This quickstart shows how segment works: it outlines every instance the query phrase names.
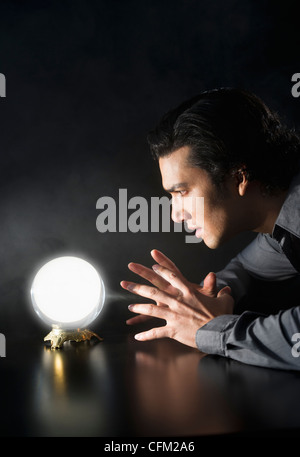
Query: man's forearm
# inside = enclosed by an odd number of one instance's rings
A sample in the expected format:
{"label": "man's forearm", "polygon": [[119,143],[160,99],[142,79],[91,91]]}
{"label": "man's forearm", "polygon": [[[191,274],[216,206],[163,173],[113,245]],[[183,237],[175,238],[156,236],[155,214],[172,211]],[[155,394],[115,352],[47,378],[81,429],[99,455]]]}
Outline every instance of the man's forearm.
{"label": "man's forearm", "polygon": [[300,327],[300,305],[274,315],[267,316],[247,311],[240,315],[227,315],[219,316],[213,319],[197,331],[196,338],[197,347],[204,353],[218,355],[230,358],[247,364],[279,369],[292,370],[300,370],[300,357],[298,357],[297,344],[298,335]]}

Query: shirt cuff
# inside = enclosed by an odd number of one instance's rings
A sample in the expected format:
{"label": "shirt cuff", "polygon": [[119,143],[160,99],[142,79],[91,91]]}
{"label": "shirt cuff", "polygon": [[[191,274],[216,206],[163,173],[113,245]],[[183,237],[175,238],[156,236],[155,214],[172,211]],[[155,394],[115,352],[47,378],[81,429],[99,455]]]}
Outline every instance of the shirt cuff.
{"label": "shirt cuff", "polygon": [[217,316],[202,327],[197,330],[196,335],[196,344],[199,350],[204,353],[225,356],[225,352],[226,342],[231,331],[235,323],[239,316],[237,315],[229,315],[225,315]]}

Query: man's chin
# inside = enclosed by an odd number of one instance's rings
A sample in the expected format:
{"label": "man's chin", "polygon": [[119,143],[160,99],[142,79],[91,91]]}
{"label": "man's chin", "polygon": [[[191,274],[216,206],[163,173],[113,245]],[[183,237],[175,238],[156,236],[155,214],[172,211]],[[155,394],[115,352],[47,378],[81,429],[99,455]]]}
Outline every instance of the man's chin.
{"label": "man's chin", "polygon": [[209,238],[205,236],[202,237],[202,242],[210,249],[216,249],[222,245],[222,244],[221,240],[213,239]]}

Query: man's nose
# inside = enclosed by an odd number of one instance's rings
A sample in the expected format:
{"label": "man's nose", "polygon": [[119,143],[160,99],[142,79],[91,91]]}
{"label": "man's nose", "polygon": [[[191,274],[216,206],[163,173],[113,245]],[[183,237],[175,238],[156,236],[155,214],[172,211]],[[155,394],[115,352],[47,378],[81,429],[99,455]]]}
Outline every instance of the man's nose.
{"label": "man's nose", "polygon": [[188,217],[187,213],[184,209],[184,207],[182,203],[176,202],[173,198],[172,203],[172,208],[171,217],[174,222],[179,223],[180,223],[188,219]]}

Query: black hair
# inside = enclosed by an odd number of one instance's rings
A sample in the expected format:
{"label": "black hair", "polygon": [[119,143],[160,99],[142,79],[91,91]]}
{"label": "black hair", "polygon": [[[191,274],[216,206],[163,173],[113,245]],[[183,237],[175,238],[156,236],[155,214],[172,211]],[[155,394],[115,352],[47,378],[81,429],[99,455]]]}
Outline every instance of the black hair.
{"label": "black hair", "polygon": [[300,140],[295,131],[283,125],[276,113],[271,111],[259,97],[247,91],[233,88],[222,88],[204,92],[186,101],[176,108],[165,115],[155,129],[150,132],[147,139],[152,153],[156,159],[166,156],[178,149],[185,146],[189,146],[191,151],[188,162],[193,166],[207,170],[216,186],[221,187],[227,177],[235,174],[242,170],[246,175],[248,180],[256,180],[260,182],[265,193],[271,194],[279,190],[284,190],[288,188],[292,178],[298,172],[300,157]]}

